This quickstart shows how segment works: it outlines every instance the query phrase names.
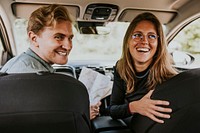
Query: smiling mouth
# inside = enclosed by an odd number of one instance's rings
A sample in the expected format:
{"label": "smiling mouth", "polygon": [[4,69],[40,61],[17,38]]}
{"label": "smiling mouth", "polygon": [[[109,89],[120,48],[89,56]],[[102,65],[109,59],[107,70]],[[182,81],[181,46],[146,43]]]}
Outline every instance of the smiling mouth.
{"label": "smiling mouth", "polygon": [[63,56],[67,56],[68,54],[68,52],[67,51],[63,52],[59,51],[61,52],[57,52],[59,55]]}
{"label": "smiling mouth", "polygon": [[135,49],[139,52],[149,52],[151,50],[148,48],[137,48]]}

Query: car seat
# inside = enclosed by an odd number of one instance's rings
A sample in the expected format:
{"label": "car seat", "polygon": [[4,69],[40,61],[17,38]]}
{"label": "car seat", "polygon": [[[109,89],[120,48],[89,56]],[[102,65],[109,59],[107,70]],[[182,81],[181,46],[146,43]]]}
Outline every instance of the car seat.
{"label": "car seat", "polygon": [[1,73],[0,78],[0,132],[5,133],[12,133],[16,132],[23,133],[62,133],[66,132],[73,133],[91,133],[91,128],[89,116],[89,97],[85,86],[80,82],[74,78],[66,75],[60,74],[55,74],[44,72],[39,72],[37,73],[9,74]]}
{"label": "car seat", "polygon": [[132,121],[131,124],[132,130],[136,132],[137,133],[190,133],[188,132],[195,133],[199,133],[200,131],[200,68],[196,68],[198,69],[193,69],[185,71],[177,75],[169,80],[158,86],[156,88],[152,95],[151,99],[157,99],[166,100],[170,102],[170,109],[171,107],[173,111],[171,114],[171,118],[169,119],[164,119],[165,123],[164,124],[160,124],[153,121],[148,118],[138,114],[133,115]]}

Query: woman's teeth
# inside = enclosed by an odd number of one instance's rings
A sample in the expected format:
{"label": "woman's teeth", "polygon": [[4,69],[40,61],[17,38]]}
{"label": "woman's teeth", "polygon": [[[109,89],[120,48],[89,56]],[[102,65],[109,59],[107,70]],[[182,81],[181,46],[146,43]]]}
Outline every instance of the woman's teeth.
{"label": "woman's teeth", "polygon": [[136,50],[140,52],[149,52],[151,50],[148,48],[137,48]]}

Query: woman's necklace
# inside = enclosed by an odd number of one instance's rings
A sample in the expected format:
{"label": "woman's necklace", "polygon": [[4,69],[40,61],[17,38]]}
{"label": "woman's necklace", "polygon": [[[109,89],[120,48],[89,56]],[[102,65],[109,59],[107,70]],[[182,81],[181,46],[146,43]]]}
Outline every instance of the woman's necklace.
{"label": "woman's necklace", "polygon": [[143,78],[147,76],[150,70],[149,68],[143,75],[135,75],[137,79],[138,77],[139,79]]}

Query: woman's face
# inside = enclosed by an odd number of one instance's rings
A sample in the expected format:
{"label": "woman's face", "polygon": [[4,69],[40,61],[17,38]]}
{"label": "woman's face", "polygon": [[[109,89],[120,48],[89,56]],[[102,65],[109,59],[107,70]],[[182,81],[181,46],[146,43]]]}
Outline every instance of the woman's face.
{"label": "woman's face", "polygon": [[153,23],[149,21],[145,20],[139,22],[135,28],[132,32],[131,38],[129,41],[129,51],[134,61],[134,66],[135,64],[136,71],[140,72],[146,69],[151,63],[156,52],[158,43],[158,38],[157,34],[156,29]]}

